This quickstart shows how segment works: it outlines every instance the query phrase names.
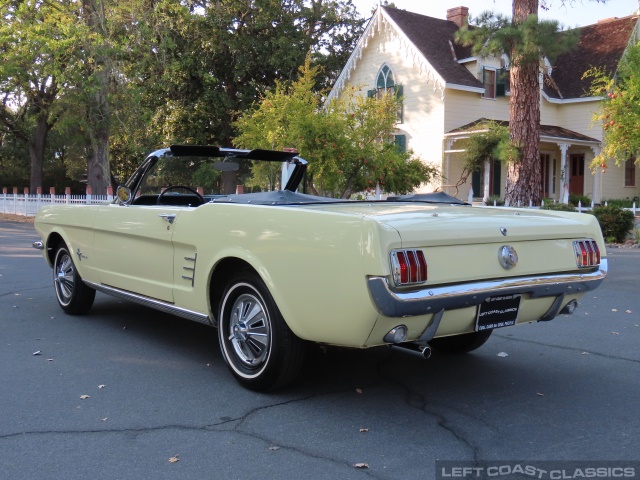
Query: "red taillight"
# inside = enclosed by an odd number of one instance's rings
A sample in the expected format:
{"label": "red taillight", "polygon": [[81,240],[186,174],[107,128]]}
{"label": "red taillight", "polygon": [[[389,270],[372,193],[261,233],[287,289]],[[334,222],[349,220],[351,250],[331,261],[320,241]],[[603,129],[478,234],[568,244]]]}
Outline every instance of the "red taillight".
{"label": "red taillight", "polygon": [[396,285],[404,285],[424,283],[427,279],[427,263],[424,254],[421,250],[397,250],[390,253],[393,270],[394,281]]}
{"label": "red taillight", "polygon": [[574,249],[576,256],[577,266],[580,268],[584,268],[596,266],[600,265],[601,257],[600,252],[596,241],[591,239],[587,240],[573,241]]}

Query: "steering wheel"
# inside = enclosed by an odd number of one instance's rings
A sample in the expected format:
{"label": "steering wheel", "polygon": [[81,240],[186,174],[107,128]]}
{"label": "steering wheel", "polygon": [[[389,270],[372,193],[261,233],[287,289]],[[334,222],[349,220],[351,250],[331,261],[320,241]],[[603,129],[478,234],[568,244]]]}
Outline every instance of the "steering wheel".
{"label": "steering wheel", "polygon": [[200,205],[206,203],[204,197],[195,190],[189,186],[177,185],[170,185],[163,190],[158,196],[156,204],[161,205],[162,199],[167,192],[171,190],[178,189],[183,189],[188,191],[194,194],[198,199]]}

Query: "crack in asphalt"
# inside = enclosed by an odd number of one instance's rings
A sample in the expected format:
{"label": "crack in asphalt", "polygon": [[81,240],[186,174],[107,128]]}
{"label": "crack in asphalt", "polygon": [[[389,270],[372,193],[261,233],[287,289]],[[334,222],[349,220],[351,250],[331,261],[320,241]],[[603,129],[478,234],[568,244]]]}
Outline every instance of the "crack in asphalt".
{"label": "crack in asphalt", "polygon": [[[457,440],[466,446],[472,452],[474,464],[478,465],[480,460],[479,455],[479,447],[462,433],[457,430],[453,424],[444,414],[429,407],[435,404],[428,402],[423,394],[413,389],[408,385],[400,381],[385,374],[382,369],[391,355],[390,351],[387,356],[381,361],[377,367],[378,375],[389,383],[397,386],[400,390],[404,392],[405,404],[434,418],[439,427],[448,432]],[[474,416],[470,418],[477,420]]]}
{"label": "crack in asphalt", "polygon": [[[276,442],[268,436],[242,429],[242,424],[251,416],[262,411],[270,409],[302,402],[315,398],[332,395],[346,393],[346,390],[319,393],[253,408],[241,416],[202,426],[195,425],[173,424],[142,428],[99,429],[87,430],[41,430],[18,432],[0,435],[0,441],[17,437],[54,435],[133,434],[137,435],[169,430],[220,432],[234,433],[261,441],[270,446],[276,446],[280,449],[291,451],[314,459],[328,461],[337,465],[360,471],[372,478],[381,478],[366,469],[359,469],[345,460],[317,454],[301,448]],[[230,428],[218,428],[235,424]]]}
{"label": "crack in asphalt", "polygon": [[604,358],[629,362],[634,363],[640,363],[640,360],[617,356],[613,355],[609,355],[597,352],[566,346],[560,345],[556,345],[530,340],[504,336],[500,335],[493,335],[495,337],[506,340],[519,342],[524,343],[537,345],[564,350],[579,352],[586,352],[592,355]]}
{"label": "crack in asphalt", "polygon": [[24,292],[28,292],[37,291],[50,288],[52,284],[47,284],[46,286],[36,287],[27,289],[23,289],[19,291],[12,291],[4,293],[0,293],[0,298],[12,295],[20,294],[20,296],[22,296]]}

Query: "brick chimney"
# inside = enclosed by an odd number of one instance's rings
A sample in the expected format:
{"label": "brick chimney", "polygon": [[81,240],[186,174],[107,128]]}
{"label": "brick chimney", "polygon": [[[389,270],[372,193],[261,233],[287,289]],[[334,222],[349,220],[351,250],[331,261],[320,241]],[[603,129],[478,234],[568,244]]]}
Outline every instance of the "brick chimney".
{"label": "brick chimney", "polygon": [[447,20],[454,22],[458,27],[462,27],[463,25],[467,24],[468,20],[468,11],[469,11],[468,7],[459,6],[457,7],[451,8],[447,10]]}

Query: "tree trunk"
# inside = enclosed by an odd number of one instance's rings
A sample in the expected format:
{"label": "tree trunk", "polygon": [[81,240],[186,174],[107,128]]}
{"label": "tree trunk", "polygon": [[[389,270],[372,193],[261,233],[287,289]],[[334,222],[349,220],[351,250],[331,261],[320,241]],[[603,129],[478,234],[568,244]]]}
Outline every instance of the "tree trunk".
{"label": "tree trunk", "polygon": [[110,166],[110,158],[109,139],[110,135],[109,116],[109,107],[107,95],[108,83],[108,71],[104,69],[96,73],[98,80],[98,90],[95,94],[93,99],[94,103],[89,106],[90,111],[89,115],[90,123],[89,135],[91,144],[90,155],[87,161],[87,185],[91,187],[94,194],[101,195],[105,195],[111,179]]}
{"label": "tree trunk", "polygon": [[34,195],[37,191],[37,187],[42,187],[43,171],[43,164],[47,135],[50,128],[47,121],[47,115],[43,113],[37,116],[36,125],[31,137],[28,142],[31,165],[30,180],[30,193]]}
{"label": "tree trunk", "polygon": [[[505,199],[512,207],[519,203],[524,206],[531,202],[535,205],[539,205],[541,200],[541,177],[539,153],[540,129],[540,99],[539,66],[538,61],[522,62],[520,58],[516,58],[512,56],[510,74],[511,93],[510,102],[510,140],[519,150],[519,159],[508,166]],[[538,0],[513,0],[513,23],[523,23],[529,15],[538,13]]]}
{"label": "tree trunk", "polygon": [[[103,52],[105,44],[97,44],[95,48],[95,62],[92,74],[95,78],[95,91],[89,93],[88,112],[90,144],[90,154],[87,160],[87,184],[91,187],[94,194],[105,195],[111,179],[109,142],[110,132],[110,112],[108,94],[110,72],[109,65],[109,60]],[[97,34],[99,39],[106,39],[107,33],[105,24],[106,20],[102,0],[83,0],[83,6],[87,23],[93,33]]]}

